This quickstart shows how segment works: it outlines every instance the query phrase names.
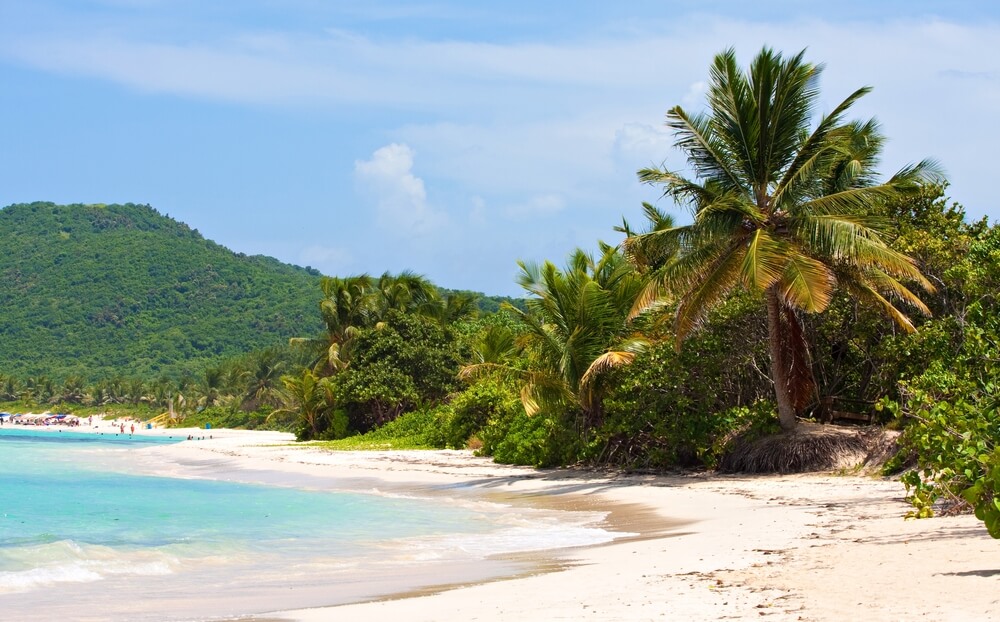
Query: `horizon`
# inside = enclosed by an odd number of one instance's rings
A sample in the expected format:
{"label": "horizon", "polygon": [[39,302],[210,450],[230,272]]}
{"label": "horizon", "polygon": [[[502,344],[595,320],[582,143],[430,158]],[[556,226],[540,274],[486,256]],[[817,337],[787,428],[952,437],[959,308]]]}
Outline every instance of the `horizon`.
{"label": "horizon", "polygon": [[988,151],[1000,128],[977,120],[987,119],[1000,98],[1000,59],[983,51],[1000,47],[1000,9],[974,2],[846,3],[836,18],[782,0],[747,9],[722,2],[633,3],[625,7],[586,2],[471,7],[459,2],[289,3],[278,9],[266,1],[231,5],[150,0],[94,0],[84,3],[47,0],[24,6],[0,6],[0,74],[8,88],[0,109],[9,121],[0,131],[0,203],[145,203],[238,254],[263,255],[333,276],[413,270],[444,288],[523,298],[515,279],[518,260],[561,264],[575,247],[594,252],[598,240],[617,243],[620,220],[641,223],[641,201],[655,202],[676,216],[684,213],[636,181],[635,170],[658,163],[684,168],[662,119],[672,105],[699,110],[712,56],[733,46],[743,67],[764,44],[824,65],[817,113],[825,112],[859,86],[874,86],[849,118],[878,117],[888,141],[880,171],[886,176],[908,163],[931,157],[941,162],[951,183],[945,194],[964,206],[970,218],[1000,216],[990,191]]}

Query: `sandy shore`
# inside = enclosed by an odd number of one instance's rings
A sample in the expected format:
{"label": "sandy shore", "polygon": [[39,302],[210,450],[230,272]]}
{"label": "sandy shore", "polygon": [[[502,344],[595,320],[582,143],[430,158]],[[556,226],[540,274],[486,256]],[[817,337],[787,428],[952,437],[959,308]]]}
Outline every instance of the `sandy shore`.
{"label": "sandy shore", "polygon": [[446,620],[840,620],[856,618],[875,620],[1000,620],[1000,543],[989,538],[981,524],[970,516],[908,521],[900,482],[853,476],[816,475],[775,477],[695,476],[613,476],[569,470],[538,470],[497,465],[466,452],[329,452],[279,445],[286,435],[212,430],[212,437],[149,450],[166,454],[179,464],[200,465],[200,476],[255,480],[263,473],[278,473],[291,482],[323,478],[386,489],[419,489],[447,495],[450,488],[509,498],[544,507],[606,511],[608,528],[641,534],[602,546],[558,552],[526,576],[473,585],[457,585],[371,602],[316,609],[278,611],[250,618],[257,621],[406,620],[410,622]]}
{"label": "sandy shore", "polygon": [[[171,462],[190,476],[311,486],[322,480],[351,488],[371,488],[439,494],[477,494],[545,508],[607,512],[606,528],[636,534],[602,546],[561,551],[533,557],[535,571],[509,579],[470,585],[451,585],[371,602],[314,609],[278,611],[240,619],[301,621],[405,619],[412,622],[446,620],[815,620],[1000,620],[1000,545],[972,515],[916,521],[902,519],[907,510],[900,482],[855,476],[820,475],[760,477],[705,475],[667,476],[618,476],[572,470],[538,470],[498,465],[465,452],[328,452],[285,444],[292,436],[281,433],[190,429],[144,429],[137,425],[136,435],[192,436],[194,440],[146,449],[155,463]],[[114,422],[97,422],[71,431],[114,434]]]}

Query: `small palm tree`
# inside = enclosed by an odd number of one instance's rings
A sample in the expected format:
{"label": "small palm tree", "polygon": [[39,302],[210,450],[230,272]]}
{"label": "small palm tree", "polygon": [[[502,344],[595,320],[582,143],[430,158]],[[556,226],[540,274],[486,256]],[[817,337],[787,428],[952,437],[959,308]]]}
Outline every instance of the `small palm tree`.
{"label": "small palm tree", "polygon": [[244,388],[242,403],[242,408],[247,411],[253,411],[262,406],[278,407],[282,401],[279,394],[282,373],[287,365],[282,351],[277,348],[269,348],[254,352],[247,356],[241,374]]}
{"label": "small palm tree", "polygon": [[640,181],[663,186],[665,195],[693,208],[694,223],[626,238],[625,247],[637,257],[650,248],[676,247],[677,255],[655,270],[649,286],[637,300],[634,315],[670,294],[676,297],[675,334],[679,343],[700,325],[709,311],[737,287],[760,293],[766,302],[772,376],[781,425],[786,431],[795,428],[797,414],[814,399],[815,389],[800,313],[819,313],[827,307],[838,285],[860,300],[883,308],[904,330],[914,330],[911,321],[895,305],[901,302],[927,314],[927,308],[904,283],[913,283],[930,292],[932,288],[910,258],[891,249],[885,242],[889,224],[872,216],[872,208],[917,191],[922,184],[940,180],[935,164],[927,161],[903,169],[883,183],[876,182],[874,169],[882,142],[876,123],[844,123],[845,112],[870,89],[858,89],[813,126],[812,114],[818,97],[817,82],[823,67],[804,62],[802,52],[786,60],[766,47],[755,57],[746,75],[740,71],[732,49],[717,56],[712,67],[707,114],[690,115],[678,106],[667,112],[668,122],[696,177],[693,181],[674,171],[654,168],[639,171]]}
{"label": "small palm tree", "polygon": [[520,285],[533,296],[527,300],[527,312],[508,305],[504,308],[519,318],[525,329],[518,339],[519,345],[528,354],[528,370],[519,369],[492,359],[501,359],[511,352],[510,332],[501,328],[488,334],[479,354],[480,361],[464,367],[462,374],[467,377],[492,370],[503,371],[522,380],[522,401],[529,415],[542,411],[557,413],[569,408],[581,411],[584,429],[599,425],[603,417],[603,397],[607,371],[630,362],[647,344],[643,338],[628,334],[627,316],[643,286],[643,280],[617,248],[601,244],[601,256],[597,260],[580,250],[573,253],[562,271],[549,261],[541,265],[519,262],[522,272],[518,280]]}
{"label": "small palm tree", "polygon": [[283,403],[281,407],[274,410],[268,417],[269,422],[290,415],[297,417],[307,433],[299,436],[314,439],[320,435],[323,418],[334,404],[334,397],[332,381],[329,377],[321,378],[308,369],[304,369],[300,375],[286,375],[281,378],[284,389],[280,393]]}
{"label": "small palm tree", "polygon": [[65,403],[82,404],[87,397],[83,377],[76,375],[72,375],[64,379],[57,401]]}
{"label": "small palm tree", "polygon": [[0,401],[16,401],[21,393],[22,389],[22,384],[16,377],[8,375],[2,375],[0,378]]}
{"label": "small palm tree", "polygon": [[197,395],[197,404],[201,407],[210,407],[219,404],[222,399],[225,380],[225,372],[222,367],[217,366],[206,368],[195,386],[195,392]]}

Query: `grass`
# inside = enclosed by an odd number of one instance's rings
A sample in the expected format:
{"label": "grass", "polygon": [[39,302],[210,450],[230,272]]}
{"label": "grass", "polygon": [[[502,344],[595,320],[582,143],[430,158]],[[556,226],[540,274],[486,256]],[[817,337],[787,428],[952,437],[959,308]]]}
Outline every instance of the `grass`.
{"label": "grass", "polygon": [[443,448],[443,444],[434,440],[439,434],[435,433],[440,424],[434,412],[429,410],[406,413],[381,427],[362,434],[336,440],[318,441],[309,445],[325,449],[345,451],[366,450],[374,451],[395,450],[430,450]]}
{"label": "grass", "polygon": [[306,446],[336,451],[377,451],[400,450],[433,450],[437,448],[426,443],[422,438],[414,437],[406,437],[387,439],[377,439],[371,438],[367,435],[359,435],[342,439],[327,441],[318,441],[310,443]]}

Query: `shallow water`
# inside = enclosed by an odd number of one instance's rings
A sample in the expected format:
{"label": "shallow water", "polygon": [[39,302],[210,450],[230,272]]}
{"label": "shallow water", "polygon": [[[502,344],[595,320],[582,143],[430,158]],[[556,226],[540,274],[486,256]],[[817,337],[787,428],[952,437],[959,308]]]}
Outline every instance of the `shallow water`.
{"label": "shallow water", "polygon": [[201,479],[138,475],[128,465],[150,444],[174,441],[149,437],[103,436],[10,428],[0,430],[0,608],[9,620],[173,620],[202,619],[356,601],[431,585],[482,580],[522,570],[516,564],[489,559],[496,554],[607,542],[614,535],[594,525],[600,515],[546,512],[506,506],[470,497],[427,498],[303,489]]}

